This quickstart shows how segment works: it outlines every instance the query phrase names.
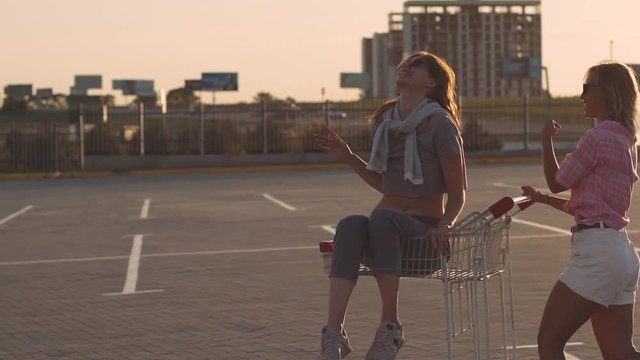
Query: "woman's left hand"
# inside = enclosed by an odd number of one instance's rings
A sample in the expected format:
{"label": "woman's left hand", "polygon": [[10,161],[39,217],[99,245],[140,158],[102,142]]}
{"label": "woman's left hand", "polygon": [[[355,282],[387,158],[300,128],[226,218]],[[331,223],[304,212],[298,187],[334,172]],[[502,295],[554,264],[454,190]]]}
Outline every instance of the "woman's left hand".
{"label": "woman's left hand", "polygon": [[448,238],[450,227],[449,225],[440,225],[439,227],[433,228],[429,230],[429,236],[432,248],[440,254],[445,255],[449,255],[450,251],[449,239]]}

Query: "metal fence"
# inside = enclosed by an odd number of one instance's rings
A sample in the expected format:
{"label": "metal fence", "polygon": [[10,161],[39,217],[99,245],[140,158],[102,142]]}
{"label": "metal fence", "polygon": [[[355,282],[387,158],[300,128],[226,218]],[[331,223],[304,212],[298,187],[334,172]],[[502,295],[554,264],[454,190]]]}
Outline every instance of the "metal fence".
{"label": "metal fence", "polygon": [[[362,101],[349,103],[245,104],[206,106],[192,109],[174,109],[164,114],[158,108],[146,109],[141,105],[133,108],[82,108],[75,110],[33,112],[17,115],[0,114],[0,172],[53,172],[83,169],[84,156],[116,155],[127,156],[162,155],[260,154],[314,152],[313,137],[323,126],[329,126],[341,135],[354,151],[370,151],[371,137],[367,116],[380,105],[381,101]],[[562,134],[557,141],[572,143],[593,124],[582,117],[582,105],[575,99],[555,99],[550,101],[525,97],[521,99],[465,99],[461,106],[461,115],[465,126],[463,136],[466,150],[529,150],[539,148],[539,136],[545,119],[554,118],[563,125]]]}

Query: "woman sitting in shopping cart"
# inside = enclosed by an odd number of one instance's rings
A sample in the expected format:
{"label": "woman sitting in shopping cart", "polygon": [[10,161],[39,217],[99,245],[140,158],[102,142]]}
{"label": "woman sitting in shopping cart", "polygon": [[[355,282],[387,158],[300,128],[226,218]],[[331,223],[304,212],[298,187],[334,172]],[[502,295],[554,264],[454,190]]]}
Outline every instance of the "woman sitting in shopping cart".
{"label": "woman sitting in shopping cart", "polygon": [[461,212],[465,201],[466,177],[465,162],[461,134],[462,126],[457,107],[454,72],[444,59],[422,50],[410,56],[397,67],[396,80],[399,97],[384,103],[369,118],[374,135],[371,155],[368,163],[352,152],[347,144],[331,129],[323,129],[316,137],[316,145],[348,165],[370,186],[382,193],[382,198],[369,216],[353,215],[340,220],[336,230],[330,275],[328,323],[322,330],[320,360],[337,360],[347,355],[351,349],[344,325],[347,308],[352,291],[357,281],[359,268],[364,252],[371,258],[371,269],[375,275],[382,301],[381,321],[365,360],[393,359],[404,342],[403,330],[398,315],[398,298],[402,247],[409,237],[426,236],[431,242],[431,252],[448,253],[448,231]]}
{"label": "woman sitting in shopping cart", "polygon": [[549,295],[538,332],[538,346],[540,359],[564,359],[563,348],[570,338],[589,318],[604,359],[640,359],[632,343],[633,321],[633,310],[639,271],[639,261],[634,245],[630,242],[625,228],[629,223],[628,215],[633,185],[637,181],[636,118],[639,98],[638,85],[632,69],[622,63],[606,61],[588,69],[580,98],[584,103],[584,116],[598,120],[596,126],[585,133],[579,141],[575,150],[558,165],[553,146],[553,137],[559,133],[560,125],[551,120],[546,123],[542,133],[544,173],[549,188],[554,194],[571,188],[570,199],[546,195],[529,186],[523,186],[524,194],[532,196],[535,202],[544,203],[574,216],[576,223],[572,228],[571,255],[567,266]]}

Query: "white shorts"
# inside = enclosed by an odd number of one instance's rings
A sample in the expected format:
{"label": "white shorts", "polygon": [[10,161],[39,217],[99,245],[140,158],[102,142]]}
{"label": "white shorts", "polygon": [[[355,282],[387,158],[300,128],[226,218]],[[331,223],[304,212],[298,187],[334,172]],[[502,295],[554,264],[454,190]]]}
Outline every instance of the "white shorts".
{"label": "white shorts", "polygon": [[631,304],[635,303],[635,296],[639,274],[639,259],[633,244],[629,239],[626,232],[612,229],[593,228],[579,231],[573,234],[571,246],[571,254],[567,266],[561,275],[560,280],[574,292],[583,297],[604,306]]}

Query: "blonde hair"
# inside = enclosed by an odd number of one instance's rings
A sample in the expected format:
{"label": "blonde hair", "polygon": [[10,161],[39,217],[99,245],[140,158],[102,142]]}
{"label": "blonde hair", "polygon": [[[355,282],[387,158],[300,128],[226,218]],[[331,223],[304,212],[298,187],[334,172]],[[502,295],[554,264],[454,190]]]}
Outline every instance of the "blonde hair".
{"label": "blonde hair", "polygon": [[[456,99],[456,81],[454,71],[444,59],[434,54],[424,51],[419,51],[414,53],[400,64],[403,64],[417,57],[422,59],[429,73],[434,79],[436,83],[434,94],[430,97],[441,105],[440,106],[450,114],[458,131],[462,132],[462,123],[460,116]],[[381,118],[382,114],[398,102],[398,98],[394,98],[384,103],[369,116],[369,122],[372,123],[377,121]]]}
{"label": "blonde hair", "polygon": [[604,95],[607,108],[606,113],[606,118],[620,123],[626,127],[633,135],[636,141],[638,107],[638,103],[640,96],[637,77],[633,69],[622,63],[615,61],[607,60],[589,68],[585,76],[585,79],[591,75],[595,76],[596,84],[602,91]]}

